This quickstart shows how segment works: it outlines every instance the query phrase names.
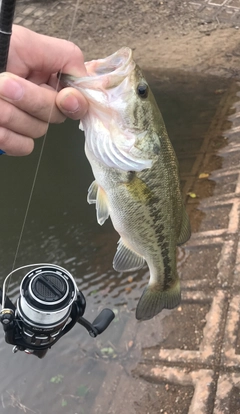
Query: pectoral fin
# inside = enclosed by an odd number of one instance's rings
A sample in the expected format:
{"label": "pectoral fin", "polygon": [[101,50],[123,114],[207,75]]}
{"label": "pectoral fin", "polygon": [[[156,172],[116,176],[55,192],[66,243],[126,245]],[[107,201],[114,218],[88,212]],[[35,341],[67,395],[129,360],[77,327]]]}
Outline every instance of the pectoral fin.
{"label": "pectoral fin", "polygon": [[162,291],[159,289],[159,285],[149,285],[145,288],[137,306],[136,313],[136,319],[141,320],[147,320],[152,318],[159,313],[165,308],[168,309],[172,309],[179,305],[181,299],[180,282],[178,278],[174,283],[168,290]]}
{"label": "pectoral fin", "polygon": [[183,211],[181,229],[180,234],[177,241],[177,245],[179,245],[183,244],[188,241],[191,235],[191,229],[190,225],[189,218],[186,211],[184,207],[183,206]]}
{"label": "pectoral fin", "polygon": [[97,183],[98,182],[94,181],[93,182],[89,188],[88,193],[87,200],[89,204],[93,204],[96,203],[97,220],[100,225],[103,225],[109,216],[109,211],[106,193],[104,191]]}
{"label": "pectoral fin", "polygon": [[114,257],[113,264],[113,266],[115,270],[120,272],[129,271],[133,271],[142,268],[145,262],[144,258],[133,251],[125,245],[122,239],[120,239],[118,243],[118,246],[117,251]]}

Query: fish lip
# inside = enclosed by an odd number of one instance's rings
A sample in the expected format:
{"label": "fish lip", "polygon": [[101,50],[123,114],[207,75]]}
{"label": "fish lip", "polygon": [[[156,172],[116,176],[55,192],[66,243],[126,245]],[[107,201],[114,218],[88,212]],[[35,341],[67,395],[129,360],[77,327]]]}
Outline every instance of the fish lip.
{"label": "fish lip", "polygon": [[93,60],[85,63],[88,75],[82,78],[78,78],[64,73],[58,74],[58,78],[62,86],[69,86],[76,87],[81,90],[81,88],[87,88],[92,89],[93,85],[98,85],[98,89],[105,90],[117,85],[113,79],[118,79],[117,83],[120,83],[123,79],[127,77],[130,72],[135,68],[135,63],[132,57],[133,53],[131,48],[127,47],[123,47],[116,52],[102,59]]}
{"label": "fish lip", "polygon": [[89,62],[85,63],[89,76],[104,76],[110,74],[115,74],[122,71],[128,66],[132,59],[132,50],[128,47],[122,47],[121,49],[103,59],[94,60]]}

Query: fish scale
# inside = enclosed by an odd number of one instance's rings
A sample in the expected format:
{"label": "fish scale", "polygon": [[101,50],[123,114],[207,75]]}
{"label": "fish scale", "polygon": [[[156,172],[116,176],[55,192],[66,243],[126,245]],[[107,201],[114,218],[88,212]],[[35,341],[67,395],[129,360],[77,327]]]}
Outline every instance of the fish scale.
{"label": "fish scale", "polygon": [[181,196],[177,159],[167,133],[162,117],[152,93],[140,69],[134,62],[131,49],[123,48],[107,58],[85,63],[89,77],[77,79],[67,75],[62,77],[65,84],[77,88],[89,100],[89,109],[81,123],[85,136],[85,151],[92,168],[95,179],[88,192],[88,203],[96,203],[97,219],[101,226],[109,216],[120,237],[113,263],[115,270],[132,272],[142,267],[146,261],[150,272],[149,282],[143,292],[136,309],[136,318],[140,320],[150,319],[159,313],[164,308],[171,309],[177,306],[181,300],[180,284],[176,267],[176,247],[189,239],[191,231],[189,221]]}

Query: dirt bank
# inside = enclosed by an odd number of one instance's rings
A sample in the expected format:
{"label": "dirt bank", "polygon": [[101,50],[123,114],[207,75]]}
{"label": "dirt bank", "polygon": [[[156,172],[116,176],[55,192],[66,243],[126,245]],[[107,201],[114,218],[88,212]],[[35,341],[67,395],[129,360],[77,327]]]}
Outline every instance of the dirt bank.
{"label": "dirt bank", "polygon": [[153,68],[177,68],[189,71],[195,71],[229,77],[240,78],[240,51],[238,22],[240,15],[240,8],[234,8],[235,15],[230,14],[231,9],[226,9],[224,20],[220,20],[225,8],[216,5],[206,8],[208,1],[202,0],[195,0],[195,2],[178,0],[170,1],[149,0],[148,2],[140,0],[126,1],[107,0],[79,1],[33,1],[25,0],[17,4],[16,15],[16,22],[39,32],[72,40],[80,46],[87,60],[107,55],[126,45],[132,47],[135,52],[135,57],[142,67]]}

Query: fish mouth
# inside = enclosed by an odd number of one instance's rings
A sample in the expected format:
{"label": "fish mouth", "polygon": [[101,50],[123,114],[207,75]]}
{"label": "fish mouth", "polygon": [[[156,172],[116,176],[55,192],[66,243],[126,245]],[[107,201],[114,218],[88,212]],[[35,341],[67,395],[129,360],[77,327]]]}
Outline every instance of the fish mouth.
{"label": "fish mouth", "polygon": [[65,74],[60,74],[60,81],[63,86],[70,86],[75,87],[80,90],[84,93],[84,89],[100,89],[102,90],[111,88],[116,86],[124,80],[132,71],[135,67],[135,63],[132,56],[132,50],[128,47],[123,47],[116,52],[106,58],[94,60],[85,63],[86,68],[88,76],[80,78]]}
{"label": "fish mouth", "polygon": [[124,47],[119,50],[111,55],[103,59],[94,60],[90,62],[86,62],[86,66],[87,70],[89,76],[98,76],[111,74],[115,73],[116,74],[123,71],[128,67],[132,60],[132,51],[129,47]]}

